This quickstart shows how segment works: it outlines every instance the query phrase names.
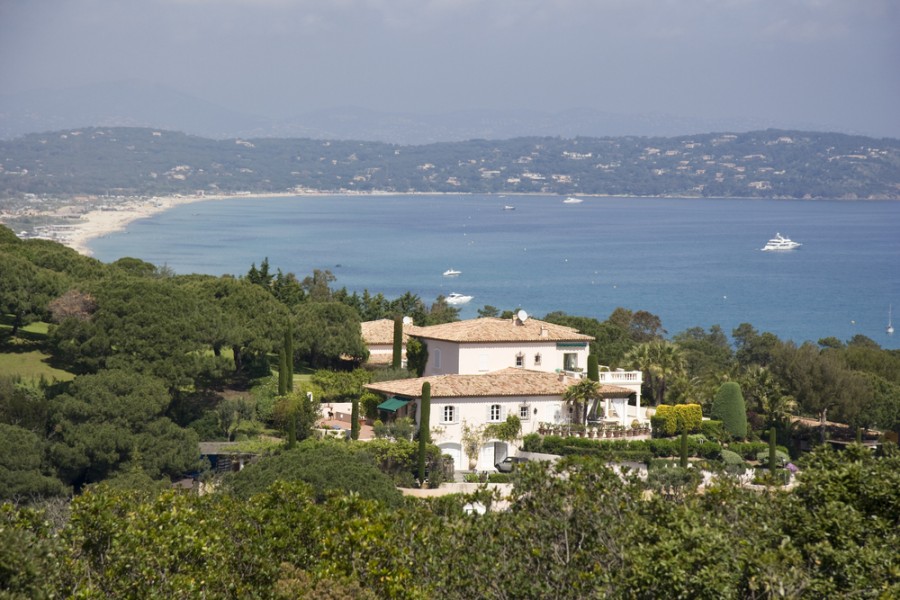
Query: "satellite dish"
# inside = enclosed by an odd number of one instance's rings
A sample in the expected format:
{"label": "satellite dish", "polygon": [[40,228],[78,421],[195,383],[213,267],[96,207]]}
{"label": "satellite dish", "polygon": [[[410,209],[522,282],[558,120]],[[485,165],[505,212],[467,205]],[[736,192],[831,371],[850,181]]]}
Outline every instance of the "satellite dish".
{"label": "satellite dish", "polygon": [[526,311],[520,309],[517,313],[517,319],[523,323],[528,319],[528,315]]}
{"label": "satellite dish", "polygon": [[412,324],[413,321],[411,317],[409,316],[404,316],[402,320],[402,322],[404,325],[408,325]]}

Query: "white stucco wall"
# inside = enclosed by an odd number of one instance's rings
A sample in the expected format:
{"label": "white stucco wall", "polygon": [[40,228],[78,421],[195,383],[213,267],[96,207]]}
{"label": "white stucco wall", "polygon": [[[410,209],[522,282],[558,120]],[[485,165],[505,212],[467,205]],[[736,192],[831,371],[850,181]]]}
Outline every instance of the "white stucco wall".
{"label": "white stucco wall", "polygon": [[[480,374],[516,366],[517,355],[521,354],[523,362],[522,368],[547,372],[553,372],[564,368],[564,357],[568,352],[576,355],[576,367],[586,370],[589,348],[586,343],[580,347],[559,346],[555,342],[500,343],[491,344],[483,343],[460,343],[437,340],[425,340],[428,348],[428,361],[424,372],[425,376],[448,374]],[[536,364],[535,359],[540,353],[540,364]]]}
{"label": "white stucco wall", "polygon": [[[480,427],[490,423],[490,406],[500,404],[500,419],[494,423],[502,423],[510,413],[520,417],[520,407],[528,406],[528,419],[521,419],[522,436],[537,432],[540,422],[564,422],[566,418],[561,396],[539,396],[537,397],[513,397],[432,399],[430,423],[433,431],[439,429],[438,433],[434,434],[433,442],[439,446],[454,449],[454,458],[460,456],[456,469],[468,469],[468,459],[462,446],[463,423],[470,427]],[[481,448],[478,470],[493,469],[489,455],[494,450]],[[455,407],[455,418],[453,422],[444,422],[444,409],[447,405]],[[485,438],[486,445],[499,440]],[[516,449],[510,447],[508,453],[515,456]],[[459,454],[455,454],[458,448]]]}

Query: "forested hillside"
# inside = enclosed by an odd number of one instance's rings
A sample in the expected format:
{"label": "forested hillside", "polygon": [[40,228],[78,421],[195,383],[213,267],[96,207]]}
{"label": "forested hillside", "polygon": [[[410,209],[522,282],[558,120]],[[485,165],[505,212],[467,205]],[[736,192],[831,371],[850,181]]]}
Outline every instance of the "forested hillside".
{"label": "forested hillside", "polygon": [[0,143],[0,199],[32,194],[40,196],[102,195],[117,196],[314,190],[336,192],[424,192],[600,194],[608,195],[792,198],[900,199],[900,141],[838,134],[771,130],[737,134],[710,134],[665,138],[633,137],[599,138],[520,138],[501,141],[476,140],[415,146],[404,146],[374,142],[301,139],[245,139],[211,140],[175,132],[135,128],[88,128],[80,130],[34,134]]}

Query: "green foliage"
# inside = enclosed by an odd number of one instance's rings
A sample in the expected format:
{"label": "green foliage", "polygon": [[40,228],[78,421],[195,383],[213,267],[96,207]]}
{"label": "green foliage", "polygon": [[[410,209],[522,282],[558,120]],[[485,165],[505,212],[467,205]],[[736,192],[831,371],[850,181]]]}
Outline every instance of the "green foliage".
{"label": "green foliage", "polygon": [[34,433],[20,427],[0,423],[0,500],[19,499],[34,499],[49,496],[57,496],[66,494],[67,490],[59,480],[51,475],[44,458],[46,443]]}
{"label": "green foliage", "polygon": [[428,355],[427,343],[417,338],[411,336],[407,342],[407,362],[409,370],[416,374],[417,377],[421,377],[427,365]]}
{"label": "green foliage", "polygon": [[431,384],[427,381],[422,384],[419,412],[418,451],[418,478],[420,482],[424,482],[426,477],[426,452],[427,446],[430,442],[430,424],[431,402]]}
{"label": "green foliage", "polygon": [[710,419],[701,421],[700,430],[701,434],[706,438],[717,442],[721,442],[727,440],[727,435],[724,429],[722,422],[718,420]]}
{"label": "green foliage", "polygon": [[354,357],[362,361],[369,355],[361,336],[360,321],[358,314],[350,307],[338,302],[329,302],[311,301],[295,306],[294,313],[297,327],[294,339],[295,352],[304,361],[315,367],[338,367],[344,357]]}
{"label": "green foliage", "polygon": [[353,398],[351,406],[351,429],[350,436],[352,440],[358,440],[360,432],[360,402],[358,398]]}
{"label": "green foliage", "polygon": [[721,385],[713,403],[711,411],[711,416],[722,421],[724,429],[735,438],[744,439],[747,435],[747,414],[740,386],[734,382],[726,382]]}
{"label": "green foliage", "polygon": [[521,422],[519,417],[514,414],[509,414],[504,422],[488,424],[484,429],[485,438],[490,439],[497,439],[511,443],[518,439],[521,433]]}
{"label": "green foliage", "polygon": [[739,454],[733,451],[726,449],[722,449],[720,457],[723,462],[727,465],[742,465],[746,464],[743,457]]}
{"label": "green foliage", "polygon": [[389,477],[380,472],[371,455],[363,449],[337,441],[321,440],[308,440],[298,444],[296,448],[261,458],[239,472],[229,475],[223,485],[237,495],[246,498],[261,492],[277,481],[302,481],[312,486],[316,500],[321,503],[332,493],[356,493],[361,497],[380,501],[390,505],[398,505],[400,498]]}
{"label": "green foliage", "polygon": [[387,423],[377,420],[373,423],[373,432],[377,438],[400,440],[412,440],[416,430],[414,421],[408,417],[401,417]]}
{"label": "green foliage", "polygon": [[[463,503],[477,501],[492,507],[495,497],[485,490],[468,497],[450,496],[438,501],[399,500],[389,505],[340,490],[334,494],[314,492],[308,484],[280,481],[247,498],[231,494],[129,493],[104,485],[91,487],[73,501],[71,517],[55,531],[46,512],[7,506],[0,509],[0,578],[4,591],[26,597],[289,597],[330,598],[337,594],[405,599],[522,598],[679,598],[842,597],[891,598],[899,593],[897,545],[900,541],[900,467],[896,453],[881,457],[855,444],[840,455],[823,446],[805,461],[794,492],[744,490],[726,477],[696,493],[698,469],[652,468],[646,483],[616,474],[597,459],[564,460],[552,465],[530,461],[516,470],[506,508],[475,517],[462,512]],[[307,460],[335,460],[316,470],[341,478],[360,444],[331,443],[335,448]],[[286,468],[302,453],[303,443],[295,450],[265,460],[282,457]]]}
{"label": "green foliage", "polygon": [[651,418],[651,425],[655,436],[662,437],[671,437],[683,431],[694,433],[701,430],[702,420],[702,413],[700,405],[694,404],[664,405],[657,406],[655,414]]}
{"label": "green foliage", "polygon": [[176,426],[164,414],[170,399],[164,383],[158,379],[125,371],[110,370],[76,378],[65,392],[52,400],[50,424],[54,433],[49,450],[51,460],[59,471],[62,480],[79,488],[85,484],[103,480],[127,464],[138,463],[151,478],[174,477],[196,468],[198,458],[196,433]]}
{"label": "green foliage", "polygon": [[398,316],[394,318],[393,329],[392,362],[392,369],[397,370],[401,368],[402,362],[403,332],[403,316]]}

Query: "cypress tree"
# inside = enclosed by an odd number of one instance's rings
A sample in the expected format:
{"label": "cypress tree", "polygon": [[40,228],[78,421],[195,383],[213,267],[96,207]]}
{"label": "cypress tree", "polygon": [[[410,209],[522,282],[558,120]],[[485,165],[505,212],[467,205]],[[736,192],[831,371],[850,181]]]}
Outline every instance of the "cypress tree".
{"label": "cypress tree", "polygon": [[292,449],[296,445],[297,431],[297,410],[295,407],[291,412],[288,419],[288,432],[287,449]]}
{"label": "cypress tree", "polygon": [[777,455],[776,454],[776,431],[775,427],[771,427],[769,434],[769,468],[770,474],[775,472]]}
{"label": "cypress tree", "polygon": [[284,351],[286,355],[287,372],[286,383],[287,391],[293,391],[293,366],[294,356],[293,333],[292,328],[289,323],[285,333]]}
{"label": "cypress tree", "polygon": [[392,369],[397,370],[401,368],[402,362],[402,344],[403,324],[402,317],[399,316],[394,318],[393,337]]}
{"label": "cypress tree", "polygon": [[426,458],[426,447],[430,440],[430,412],[431,388],[430,383],[426,381],[422,386],[420,410],[420,416],[418,456],[418,473],[420,482],[424,482],[425,478]]}
{"label": "cypress tree", "polygon": [[688,464],[688,432],[687,427],[683,427],[681,438],[680,455],[680,459],[679,464],[681,468],[687,468]]}
{"label": "cypress tree", "polygon": [[740,386],[735,382],[726,382],[721,385],[712,404],[711,417],[722,421],[724,429],[735,438],[745,438],[747,434],[747,418],[746,409]]}
{"label": "cypress tree", "polygon": [[355,396],[352,400],[351,409],[351,427],[350,436],[352,440],[358,440],[360,431],[359,420],[359,398]]}
{"label": "cypress tree", "polygon": [[285,350],[282,348],[279,352],[279,368],[278,391],[278,396],[284,396],[287,392],[287,363]]}
{"label": "cypress tree", "polygon": [[599,382],[599,371],[598,360],[596,355],[591,354],[588,357],[587,375],[590,380],[595,382]]}

